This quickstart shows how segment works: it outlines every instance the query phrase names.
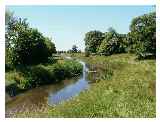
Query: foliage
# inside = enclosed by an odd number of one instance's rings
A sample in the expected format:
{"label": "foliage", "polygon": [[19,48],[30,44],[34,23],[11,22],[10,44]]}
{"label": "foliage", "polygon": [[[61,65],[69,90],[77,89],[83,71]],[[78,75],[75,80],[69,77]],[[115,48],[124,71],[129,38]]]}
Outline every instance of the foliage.
{"label": "foliage", "polygon": [[5,12],[5,26],[7,26],[10,21],[13,17],[13,12],[12,12],[8,10]]}
{"label": "foliage", "polygon": [[95,71],[97,72],[89,72],[87,75],[87,80],[88,78],[90,82],[94,83],[95,82],[99,82],[103,80],[111,80],[111,79],[113,75],[113,69],[109,66],[111,65],[107,63],[109,62],[103,62],[103,64],[100,62],[99,62],[92,64],[88,64],[88,66],[86,66],[90,69],[88,70]]}
{"label": "foliage", "polygon": [[56,49],[55,44],[51,41],[53,40],[47,37],[45,39],[45,43],[47,47],[48,51],[48,55],[50,56],[55,53],[56,53]]}
{"label": "foliage", "polygon": [[66,74],[64,75],[71,77],[78,75],[81,73],[82,73],[83,67],[79,62],[75,61],[66,61],[66,63],[65,61],[63,65],[65,70],[66,70]]}
{"label": "foliage", "polygon": [[92,53],[97,53],[105,55],[110,55],[116,53],[122,53],[126,52],[126,35],[124,34],[118,34],[114,28],[110,27],[108,30],[109,32],[104,33],[97,31],[91,31],[87,33],[84,40],[85,40],[85,47],[86,45],[85,51],[87,55],[87,57],[89,52]]}
{"label": "foliage", "polygon": [[[133,54],[116,54],[118,55],[104,56],[99,56],[81,57],[85,61],[89,64],[93,65],[100,64],[105,68],[108,64],[113,71],[113,75],[111,79],[101,77],[103,78],[100,81],[90,85],[89,89],[82,92],[76,97],[68,101],[62,103],[58,105],[50,107],[51,106],[44,105],[46,109],[45,110],[41,109],[37,109],[32,111],[31,110],[24,112],[20,112],[14,113],[16,117],[93,117],[122,117],[132,117],[130,118],[137,117],[144,117],[142,118],[151,117],[156,117],[156,92],[155,88],[156,74],[156,64],[155,60],[142,60],[140,61],[134,60],[136,56]],[[79,56],[80,54],[75,54],[80,58]],[[105,76],[105,73],[100,73]]]}
{"label": "foliage", "polygon": [[[47,116],[52,117],[109,117],[156,117],[156,110],[155,87],[155,60],[147,60],[139,62],[134,60],[135,56],[126,54],[117,54],[119,55],[114,55],[106,57],[104,56],[97,56],[86,58],[85,59],[89,64],[96,65],[98,61],[98,63],[103,65],[103,67],[108,67],[105,65],[109,64],[110,68],[113,69],[113,74],[114,74],[110,80],[102,78],[98,83],[91,85],[90,89],[83,92],[77,97],[68,102],[66,102],[55,107],[49,107]],[[33,116],[36,114],[32,113],[31,116]]]}
{"label": "foliage", "polygon": [[145,14],[141,16],[134,18],[131,23],[130,28],[130,32],[127,34],[121,34],[117,33],[115,29],[111,27],[107,30],[109,31],[105,33],[103,33],[99,31],[91,31],[85,34],[85,51],[88,51],[86,52],[88,55],[88,52],[93,53],[97,53],[101,55],[110,55],[118,53],[122,53],[127,52],[136,53],[138,59],[153,58],[157,57],[156,56],[156,15],[154,11],[153,13]]}
{"label": "foliage", "polygon": [[70,49],[66,51],[68,52],[66,53],[72,53],[72,50]]}
{"label": "foliage", "polygon": [[78,47],[75,45],[72,46],[72,51],[73,53],[77,53],[78,51]]}
{"label": "foliage", "polygon": [[46,66],[41,64],[33,66],[23,66],[19,68],[14,72],[19,72],[15,74],[17,75],[12,76],[12,80],[16,82],[18,87],[21,89],[28,89],[42,85],[46,84],[59,82],[64,79],[66,78],[70,78],[81,74],[82,72],[82,68],[83,68],[81,64],[75,61],[65,61],[62,63],[57,63],[51,64]]}
{"label": "foliage", "polygon": [[5,35],[6,41],[6,51],[7,57],[6,55],[7,62],[11,63],[13,65],[26,65],[37,64],[43,62],[45,62],[49,56],[51,56],[54,51],[55,53],[55,46],[49,39],[44,37],[37,29],[30,28],[28,22],[27,24],[26,19],[17,18],[12,16],[7,18],[10,18],[6,20],[8,22],[6,26],[6,31]]}
{"label": "foliage", "polygon": [[125,36],[124,34],[118,34],[114,29],[110,28],[109,27],[109,32],[106,32],[105,35],[104,39],[101,44],[98,50],[99,55],[100,54],[107,55],[111,55],[117,53],[124,53],[125,51],[125,47],[126,47],[124,42]]}
{"label": "foliage", "polygon": [[58,56],[53,55],[50,57],[48,57],[47,61],[43,64],[53,64],[57,62]]}
{"label": "foliage", "polygon": [[130,31],[131,31],[129,35],[132,42],[131,48],[135,51],[138,57],[138,58],[142,59],[140,58],[144,58],[149,55],[150,55],[155,58],[156,54],[156,15],[154,11],[153,13],[145,14],[141,16],[134,18],[131,23],[130,27]]}
{"label": "foliage", "polygon": [[103,38],[103,33],[99,31],[94,30],[96,31],[91,31],[85,34],[85,38],[84,38],[86,49],[87,50],[92,53],[96,53],[97,51],[97,49],[100,45],[104,37]]}

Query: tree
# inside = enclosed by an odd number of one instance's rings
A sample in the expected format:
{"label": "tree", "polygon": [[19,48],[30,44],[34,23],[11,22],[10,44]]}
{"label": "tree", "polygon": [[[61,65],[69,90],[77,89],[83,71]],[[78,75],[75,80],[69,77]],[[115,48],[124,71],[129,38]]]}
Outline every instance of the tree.
{"label": "tree", "polygon": [[17,56],[15,57],[11,54],[15,54],[12,52],[14,48],[15,47],[18,45],[15,45],[16,41],[18,41],[18,37],[22,34],[20,33],[19,32],[23,30],[23,31],[27,30],[25,29],[28,28],[28,22],[27,24],[26,19],[22,20],[21,18],[17,18],[12,15],[14,14],[9,11],[6,11],[5,16],[5,39],[6,59],[6,63],[10,63],[8,64],[14,63],[12,62]]}
{"label": "tree", "polygon": [[[9,38],[5,38],[5,54],[6,52],[5,57],[5,61],[6,65],[10,63],[9,60],[9,59],[8,57],[10,52],[9,47],[9,42],[10,44],[9,40],[10,42],[9,35],[10,34],[14,32],[10,32],[9,34],[8,25],[9,27],[9,22],[13,21],[14,17],[13,19],[13,13],[8,10],[5,12],[5,33],[6,37],[7,37]],[[8,34],[8,35],[7,36],[7,34]]]}
{"label": "tree", "polygon": [[85,34],[85,38],[84,39],[86,48],[88,48],[86,50],[92,53],[96,53],[98,48],[100,45],[103,39],[104,39],[103,35],[104,35],[102,32],[98,31],[94,30],[96,31],[91,31]]}
{"label": "tree", "polygon": [[17,18],[15,17],[11,17],[8,22],[6,26],[6,32],[5,34],[6,42],[7,57],[11,64],[16,65],[14,66],[21,65],[28,65],[41,63],[46,61],[53,51],[55,51],[55,46],[48,40],[36,29],[30,28],[28,22],[27,24],[26,19]]}
{"label": "tree", "polygon": [[9,22],[9,21],[13,19],[13,12],[12,12],[8,10],[5,12],[5,26],[7,26]]}
{"label": "tree", "polygon": [[72,53],[72,50],[70,49],[66,52],[68,53]]}
{"label": "tree", "polygon": [[47,47],[49,56],[53,54],[54,53],[56,53],[56,49],[55,44],[50,40],[53,40],[47,37],[45,39],[45,43]]}
{"label": "tree", "polygon": [[81,50],[76,51],[79,53],[81,53]]}
{"label": "tree", "polygon": [[72,51],[73,53],[77,53],[78,49],[79,48],[75,45],[72,46]]}
{"label": "tree", "polygon": [[156,14],[154,11],[153,13],[145,14],[141,16],[137,17],[133,19],[130,26],[130,30],[131,32],[129,34],[132,44],[131,46],[134,50],[139,58],[144,58],[148,57],[148,55],[155,58],[156,56]]}
{"label": "tree", "polygon": [[109,27],[108,29],[108,33],[109,31],[112,35],[116,36],[117,34],[116,30],[112,27]]}
{"label": "tree", "polygon": [[123,34],[119,34],[114,30],[116,29],[111,28],[107,29],[110,31],[108,32],[106,32],[104,38],[104,39],[101,44],[98,50],[98,53],[105,55],[110,55],[116,53],[121,53],[125,52],[125,46],[123,40],[124,42],[125,35]]}

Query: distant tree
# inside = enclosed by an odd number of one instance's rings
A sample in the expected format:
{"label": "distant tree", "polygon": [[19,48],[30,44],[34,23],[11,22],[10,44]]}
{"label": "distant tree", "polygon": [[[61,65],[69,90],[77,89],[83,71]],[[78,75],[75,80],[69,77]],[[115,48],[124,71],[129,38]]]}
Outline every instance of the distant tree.
{"label": "distant tree", "polygon": [[101,43],[104,38],[103,36],[104,34],[102,32],[98,31],[91,31],[85,34],[84,42],[85,40],[85,45],[87,49],[86,50],[92,53],[96,53],[98,48],[99,47]]}
{"label": "distant tree", "polygon": [[79,48],[75,45],[72,46],[72,51],[73,53],[77,53],[78,49]]}
{"label": "distant tree", "polygon": [[71,49],[66,52],[68,53],[72,53],[72,50]]}
{"label": "distant tree", "polygon": [[109,27],[108,29],[108,33],[109,31],[112,35],[116,36],[117,34],[116,30],[112,27]]}
{"label": "distant tree", "polygon": [[81,53],[81,50],[76,51],[79,53]]}

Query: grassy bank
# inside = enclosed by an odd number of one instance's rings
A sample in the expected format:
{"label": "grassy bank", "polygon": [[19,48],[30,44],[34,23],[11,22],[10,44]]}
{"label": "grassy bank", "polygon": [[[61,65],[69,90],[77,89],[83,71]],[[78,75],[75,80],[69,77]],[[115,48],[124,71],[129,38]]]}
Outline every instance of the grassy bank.
{"label": "grassy bank", "polygon": [[65,79],[66,78],[70,78],[81,74],[82,72],[82,65],[76,61],[72,61],[60,60],[56,63],[50,64],[42,64],[31,66],[22,66],[6,72],[6,90],[12,97],[14,91],[14,95],[26,90],[32,88],[47,84],[56,83],[61,81]]}
{"label": "grassy bank", "polygon": [[[98,67],[99,66],[107,67],[108,65],[112,69],[113,73],[111,78],[104,78],[100,79],[96,82],[91,85],[90,89],[83,92],[78,96],[69,101],[65,102],[54,107],[45,106],[43,110],[37,110],[33,112],[28,112],[18,113],[14,116],[19,117],[156,117],[156,95],[155,91],[156,79],[156,73],[155,60],[140,60],[142,61],[135,60],[135,55],[127,54],[117,54],[119,55],[114,55],[106,57],[104,56],[98,56],[84,57],[81,55],[74,55],[74,56],[82,59],[89,63]],[[105,73],[102,74],[105,75]]]}

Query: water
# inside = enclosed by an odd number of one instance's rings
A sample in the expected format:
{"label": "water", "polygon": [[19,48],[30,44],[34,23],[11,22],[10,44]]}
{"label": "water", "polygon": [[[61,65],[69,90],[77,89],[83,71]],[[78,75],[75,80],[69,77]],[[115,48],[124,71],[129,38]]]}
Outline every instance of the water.
{"label": "water", "polygon": [[62,89],[61,89],[54,93],[53,92],[49,94],[48,100],[48,104],[51,105],[56,104],[69,99],[73,97],[74,96],[78,95],[81,91],[87,88],[88,88],[89,85],[86,76],[86,70],[89,68],[87,68],[85,63],[81,61],[79,61],[83,66],[83,73],[82,75],[77,81],[72,84],[68,85]]}
{"label": "water", "polygon": [[[62,102],[69,100],[73,97],[77,96],[80,92],[88,88],[89,86],[89,82],[87,79],[87,73],[88,69],[84,61],[79,61],[83,66],[83,73],[80,77],[69,79],[63,80],[62,82],[55,84],[51,85],[47,85],[32,89],[18,95],[14,97],[9,97],[6,93],[6,114],[11,112],[20,111],[25,111],[25,109],[29,110],[29,109],[39,108],[43,106],[41,105],[48,104],[51,106],[53,106]],[[70,60],[71,59],[67,57],[67,59],[68,59]],[[33,107],[34,105],[34,108]]]}

